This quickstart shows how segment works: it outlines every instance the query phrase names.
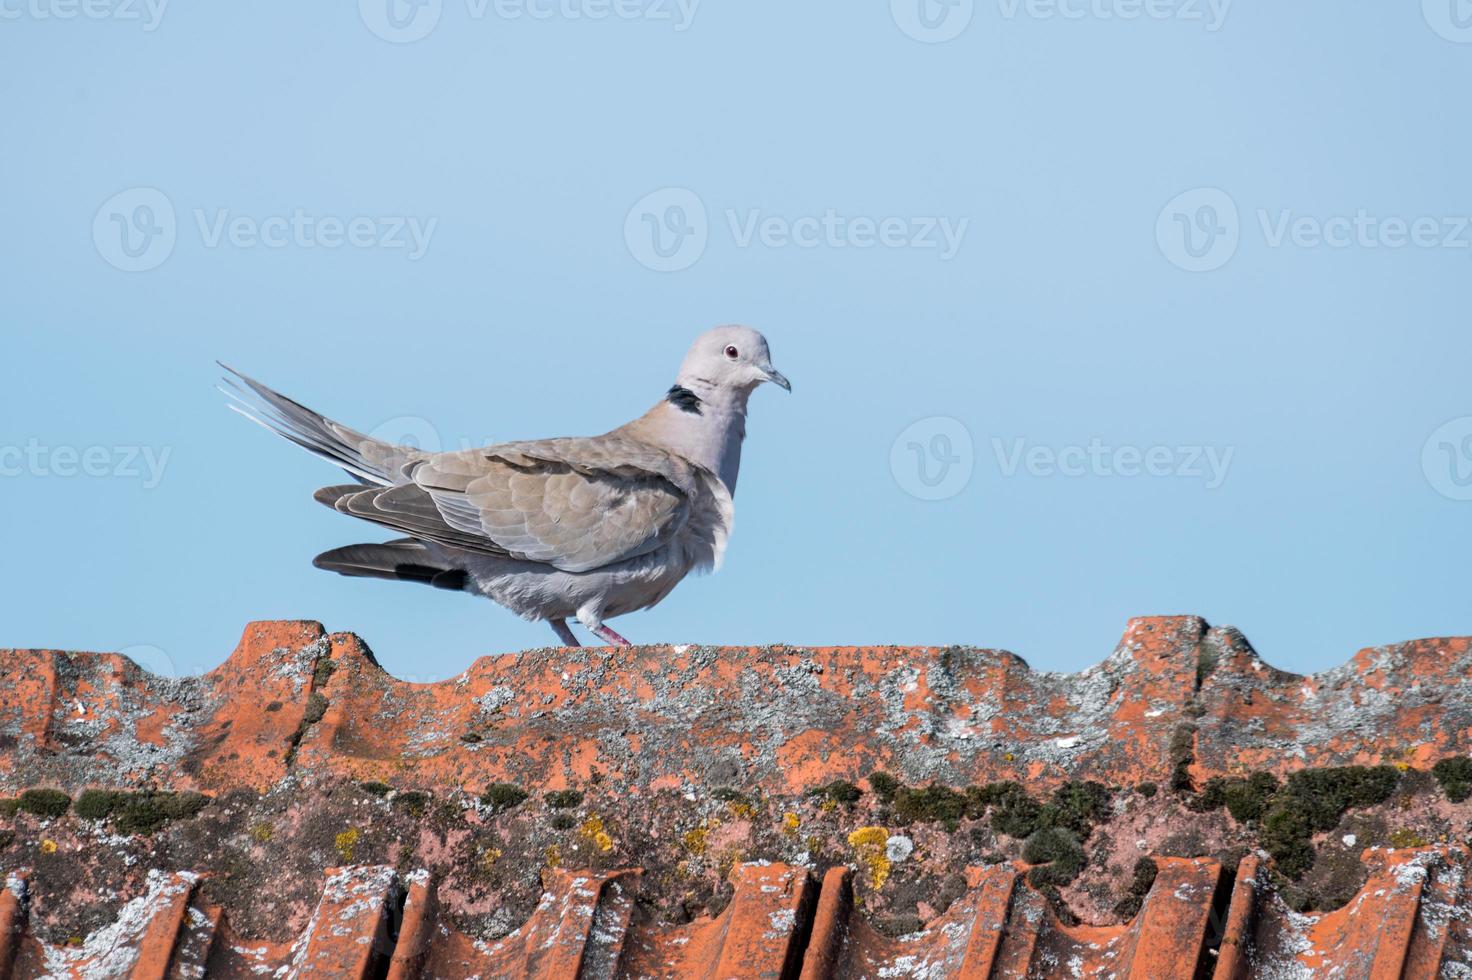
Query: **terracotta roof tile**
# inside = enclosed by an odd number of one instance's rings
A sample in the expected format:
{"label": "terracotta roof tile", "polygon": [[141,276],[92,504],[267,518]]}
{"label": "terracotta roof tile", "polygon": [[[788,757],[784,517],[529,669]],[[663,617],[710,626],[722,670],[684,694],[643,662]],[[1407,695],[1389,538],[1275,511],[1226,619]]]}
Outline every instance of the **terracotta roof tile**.
{"label": "terracotta roof tile", "polygon": [[[1133,620],[1112,655],[1081,674],[1038,674],[1008,652],[963,648],[670,648],[545,650],[479,660],[453,680],[418,686],[390,678],[356,637],[300,622],[251,624],[229,660],[202,678],[158,679],[118,655],[0,650],[0,797],[42,788],[120,791],[77,816],[39,796],[0,822],[0,980],[10,977],[754,977],[1420,977],[1472,975],[1472,900],[1464,889],[1470,804],[1448,801],[1426,769],[1467,752],[1472,730],[1472,640],[1430,640],[1365,650],[1337,669],[1304,678],[1267,666],[1236,631],[1175,617]],[[1211,777],[1290,774],[1332,766],[1389,764],[1397,789],[1339,807],[1309,839],[1308,871],[1281,872],[1257,815],[1237,819],[1198,793]],[[1039,876],[980,798],[921,786],[972,787],[1014,779],[1040,803],[1056,787],[1097,780],[1104,808],[1051,818],[1085,870]],[[868,776],[882,769],[912,797],[891,798]],[[211,796],[204,810],[171,792]]]}

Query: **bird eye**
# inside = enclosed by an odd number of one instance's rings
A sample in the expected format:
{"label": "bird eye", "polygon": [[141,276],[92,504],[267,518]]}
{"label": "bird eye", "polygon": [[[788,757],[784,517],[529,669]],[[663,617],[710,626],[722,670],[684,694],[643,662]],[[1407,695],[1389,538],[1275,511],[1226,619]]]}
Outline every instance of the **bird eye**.
{"label": "bird eye", "polygon": [[735,360],[739,355],[738,349],[734,346],[727,346],[724,353],[729,358]]}

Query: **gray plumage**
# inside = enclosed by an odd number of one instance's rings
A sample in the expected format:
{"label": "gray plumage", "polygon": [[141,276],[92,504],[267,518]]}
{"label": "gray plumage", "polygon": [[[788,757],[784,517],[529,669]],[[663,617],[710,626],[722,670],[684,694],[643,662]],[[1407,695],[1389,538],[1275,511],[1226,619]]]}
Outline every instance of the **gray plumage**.
{"label": "gray plumage", "polygon": [[315,499],[340,512],[392,529],[407,537],[381,544],[354,544],[318,555],[316,565],[345,575],[414,581],[486,596],[528,619],[549,621],[564,643],[577,644],[565,620],[575,618],[605,641],[627,644],[604,620],[658,604],[688,573],[718,568],[734,521],[733,502],[749,395],[767,380],[790,390],[790,383],[772,367],[767,343],[758,331],[731,325],[704,333],[688,351],[673,388],[643,416],[601,436],[504,443],[471,450],[435,454],[382,442],[333,421],[227,367],[233,409],[347,471],[357,483],[322,488]]}

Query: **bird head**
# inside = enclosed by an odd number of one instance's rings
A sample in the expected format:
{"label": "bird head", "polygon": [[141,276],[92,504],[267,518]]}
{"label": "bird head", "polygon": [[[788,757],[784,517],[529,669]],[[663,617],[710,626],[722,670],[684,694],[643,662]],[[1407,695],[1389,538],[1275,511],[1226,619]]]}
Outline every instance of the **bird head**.
{"label": "bird head", "polygon": [[745,326],[729,325],[715,328],[704,333],[696,340],[688,352],[680,369],[678,381],[680,385],[698,392],[714,389],[749,393],[764,382],[771,382],[791,392],[791,385],[787,378],[773,366],[767,341],[760,332]]}

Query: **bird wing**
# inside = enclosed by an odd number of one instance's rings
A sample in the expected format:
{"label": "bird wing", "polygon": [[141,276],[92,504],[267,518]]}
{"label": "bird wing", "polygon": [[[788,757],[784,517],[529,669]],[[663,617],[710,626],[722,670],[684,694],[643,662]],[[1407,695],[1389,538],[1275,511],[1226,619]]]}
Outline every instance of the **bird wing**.
{"label": "bird wing", "polygon": [[423,539],[475,552],[544,563],[568,572],[583,572],[648,553],[669,541],[689,521],[692,493],[698,479],[689,464],[644,443],[615,435],[585,439],[562,439],[517,443],[431,456],[403,467],[409,482],[392,488],[330,487],[318,496],[339,510]]}

